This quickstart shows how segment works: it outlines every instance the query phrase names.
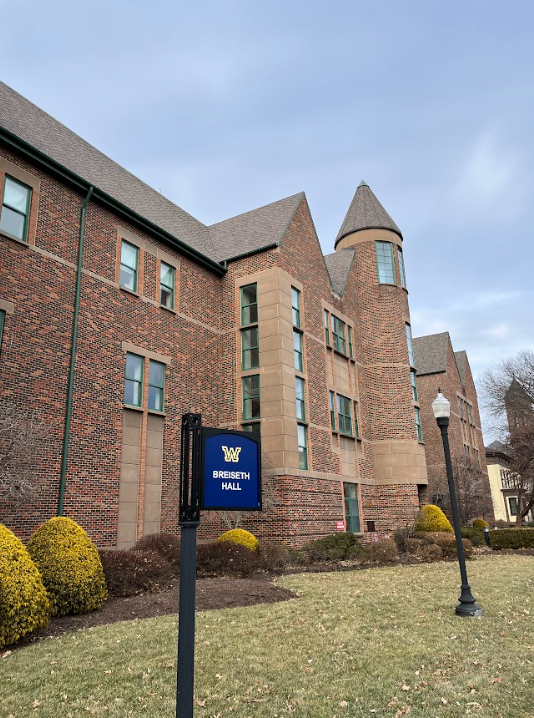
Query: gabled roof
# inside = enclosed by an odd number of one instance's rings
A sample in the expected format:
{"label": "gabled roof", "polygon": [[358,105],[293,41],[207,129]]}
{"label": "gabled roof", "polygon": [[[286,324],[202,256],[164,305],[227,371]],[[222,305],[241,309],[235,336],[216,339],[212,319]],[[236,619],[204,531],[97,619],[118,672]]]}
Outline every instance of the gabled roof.
{"label": "gabled roof", "polygon": [[354,248],[347,248],[342,250],[325,256],[324,259],[330,276],[332,287],[338,294],[342,295],[348,278],[355,254]]}
{"label": "gabled roof", "polygon": [[447,362],[448,350],[450,339],[448,332],[444,332],[436,334],[415,338],[413,340],[414,360],[418,375],[432,374],[436,373],[445,372],[447,368]]}
{"label": "gabled roof", "polygon": [[402,239],[401,231],[386,211],[367,184],[362,180],[357,189],[339,232],[337,236],[335,244],[345,236],[353,232],[365,229],[387,229],[396,233]]}
{"label": "gabled roof", "polygon": [[210,236],[219,260],[228,260],[264,249],[279,245],[298,206],[305,193],[300,193],[223,221],[209,227]]}
{"label": "gabled roof", "polygon": [[485,448],[485,453],[496,453],[501,454],[509,458],[510,458],[511,448],[499,440],[495,440]]}
{"label": "gabled roof", "polygon": [[461,350],[463,351],[454,352],[459,373],[462,385],[465,389],[465,384],[467,368],[467,354],[465,350]]}
{"label": "gabled roof", "polygon": [[109,158],[59,122],[0,81],[0,126],[4,128],[45,155],[162,229],[212,260],[216,260],[216,252],[209,231],[206,226]]}

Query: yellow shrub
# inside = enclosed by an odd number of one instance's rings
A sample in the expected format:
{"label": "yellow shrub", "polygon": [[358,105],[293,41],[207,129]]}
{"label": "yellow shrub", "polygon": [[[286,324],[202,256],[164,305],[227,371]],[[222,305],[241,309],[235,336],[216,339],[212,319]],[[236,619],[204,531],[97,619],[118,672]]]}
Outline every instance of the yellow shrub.
{"label": "yellow shrub", "polygon": [[245,546],[252,551],[256,551],[259,546],[259,541],[254,535],[247,531],[242,529],[232,529],[222,534],[217,540],[220,541],[227,541]]}
{"label": "yellow shrub", "polygon": [[443,512],[438,506],[432,505],[423,506],[416,520],[414,527],[416,531],[441,532],[446,532],[453,533],[453,528],[449,521]]}
{"label": "yellow shrub", "polygon": [[100,608],[107,598],[107,594],[104,574],[98,551],[83,529],[73,520],[63,517],[57,517],[46,522],[33,534],[28,545],[28,550],[40,571],[50,599],[52,615],[57,616],[84,613]]}
{"label": "yellow shrub", "polygon": [[484,519],[478,518],[473,521],[473,528],[482,529],[482,530],[487,527],[489,528],[489,524]]}
{"label": "yellow shrub", "polygon": [[48,624],[50,612],[50,604],[39,572],[21,541],[8,529],[0,524],[0,648],[16,641],[35,630],[44,627]]}

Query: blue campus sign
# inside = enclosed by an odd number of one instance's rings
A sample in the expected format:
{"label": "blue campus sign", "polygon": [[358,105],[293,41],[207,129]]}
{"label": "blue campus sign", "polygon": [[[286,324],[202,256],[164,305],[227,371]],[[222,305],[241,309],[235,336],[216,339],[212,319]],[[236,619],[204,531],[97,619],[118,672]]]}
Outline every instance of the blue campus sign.
{"label": "blue campus sign", "polygon": [[204,510],[258,511],[262,509],[261,498],[261,450],[259,433],[232,431],[208,428],[202,428],[202,462],[200,496],[200,508]]}

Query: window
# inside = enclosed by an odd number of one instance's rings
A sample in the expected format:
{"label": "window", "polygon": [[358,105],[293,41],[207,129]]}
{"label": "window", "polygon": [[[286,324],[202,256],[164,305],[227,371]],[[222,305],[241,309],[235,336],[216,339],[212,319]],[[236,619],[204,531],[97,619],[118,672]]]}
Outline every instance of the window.
{"label": "window", "polygon": [[300,308],[300,291],[299,291],[293,287],[291,288],[292,306],[292,320],[294,326],[301,327]]}
{"label": "window", "polygon": [[466,402],[468,416],[469,422],[473,427],[474,425],[473,412],[473,408],[471,404],[467,403]]}
{"label": "window", "polygon": [[297,425],[298,431],[298,441],[299,463],[299,468],[306,470],[308,469],[308,459],[307,436],[307,429],[305,425],[299,424]]}
{"label": "window", "polygon": [[302,340],[302,336],[301,332],[294,330],[293,332],[294,354],[294,368],[298,371],[303,371],[303,355]]}
{"label": "window", "polygon": [[295,377],[296,387],[296,411],[297,419],[302,421],[306,421],[305,402],[305,384],[304,380],[300,377]]}
{"label": "window", "polygon": [[327,346],[330,346],[329,322],[329,314],[327,310],[324,310],[325,335],[325,338]]}
{"label": "window", "polygon": [[252,423],[243,424],[242,426],[242,430],[245,431],[260,433],[260,422],[250,422]]}
{"label": "window", "polygon": [[354,359],[353,348],[352,334],[352,330],[350,326],[347,327],[348,331],[349,351],[349,355],[351,359]]}
{"label": "window", "polygon": [[258,331],[258,327],[241,330],[242,356],[242,369],[244,370],[259,367],[259,354]]}
{"label": "window", "polygon": [[139,249],[134,245],[122,240],[121,245],[120,281],[120,286],[135,292],[137,291],[138,275],[138,259]]}
{"label": "window", "polygon": [[416,383],[416,373],[413,369],[410,372],[411,377],[412,397],[414,401],[418,401],[418,395]]}
{"label": "window", "polygon": [[150,410],[162,412],[164,408],[164,392],[165,366],[163,363],[151,360],[149,362],[149,378],[148,401],[148,409]]}
{"label": "window", "polygon": [[458,409],[460,418],[463,420],[465,419],[465,409],[464,400],[460,397],[458,397]]}
{"label": "window", "polygon": [[415,419],[416,429],[417,431],[418,441],[421,442],[423,441],[422,429],[420,413],[420,409],[417,407],[414,408]]}
{"label": "window", "polygon": [[334,349],[346,355],[345,323],[333,315],[331,315],[332,341]]}
{"label": "window", "polygon": [[415,366],[413,351],[413,346],[411,328],[410,324],[406,323],[406,332],[409,360],[410,366]]}
{"label": "window", "polygon": [[356,484],[344,483],[343,486],[345,510],[345,519],[346,531],[354,533],[360,533],[360,519],[359,510],[358,489]]}
{"label": "window", "polygon": [[329,391],[330,405],[330,413],[331,423],[331,427],[334,432],[336,428],[335,421],[335,395],[333,391]]}
{"label": "window", "polygon": [[31,188],[6,175],[5,178],[4,188],[0,218],[0,230],[14,237],[23,241],[27,241],[28,222],[31,198]]}
{"label": "window", "polygon": [[339,432],[352,436],[351,403],[349,399],[338,394],[337,397],[338,420]]}
{"label": "window", "polygon": [[5,319],[5,311],[1,310],[0,311],[0,353],[1,351],[2,342],[3,336],[3,331]]}
{"label": "window", "polygon": [[406,279],[405,268],[402,249],[399,246],[398,251],[398,255],[399,267],[401,283],[401,287],[406,289]]}
{"label": "window", "polygon": [[241,324],[246,325],[256,323],[258,319],[257,292],[257,283],[247,285],[241,288]]}
{"label": "window", "polygon": [[474,449],[474,453],[475,463],[476,469],[480,471],[481,467],[480,462],[479,451],[476,449]]}
{"label": "window", "polygon": [[511,516],[517,516],[518,510],[518,502],[517,498],[513,497],[508,498],[510,513]]}
{"label": "window", "polygon": [[464,444],[464,455],[466,460],[469,464],[470,466],[471,462],[471,458],[470,449],[469,445]]}
{"label": "window", "polygon": [[242,412],[243,420],[259,419],[260,415],[260,379],[259,375],[254,375],[252,376],[243,377],[242,381],[243,403],[243,410]]}
{"label": "window", "polygon": [[144,367],[143,357],[130,353],[126,353],[126,360],[124,402],[126,405],[141,407],[142,403],[143,365]]}
{"label": "window", "polygon": [[376,241],[375,246],[377,265],[379,283],[395,284],[396,282],[393,255],[393,244],[389,242]]}
{"label": "window", "polygon": [[359,419],[358,408],[358,404],[355,400],[354,403],[354,420],[355,436],[360,439]]}
{"label": "window", "polygon": [[175,268],[161,261],[160,270],[160,304],[165,307],[172,309],[174,309],[175,299],[174,301],[175,289]]}

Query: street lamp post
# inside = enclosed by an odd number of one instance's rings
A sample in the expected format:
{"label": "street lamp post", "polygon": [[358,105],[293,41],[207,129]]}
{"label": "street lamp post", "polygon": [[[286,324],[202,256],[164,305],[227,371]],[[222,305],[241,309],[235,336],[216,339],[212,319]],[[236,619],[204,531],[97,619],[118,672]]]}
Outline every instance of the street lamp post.
{"label": "street lamp post", "polygon": [[453,475],[448,436],[448,430],[450,415],[450,403],[438,389],[438,394],[432,405],[433,412],[441,432],[445,457],[447,477],[450,495],[451,509],[461,576],[461,593],[456,611],[457,615],[468,617],[482,617],[483,610],[476,602],[468,582],[466,565],[460,525],[456,492]]}

